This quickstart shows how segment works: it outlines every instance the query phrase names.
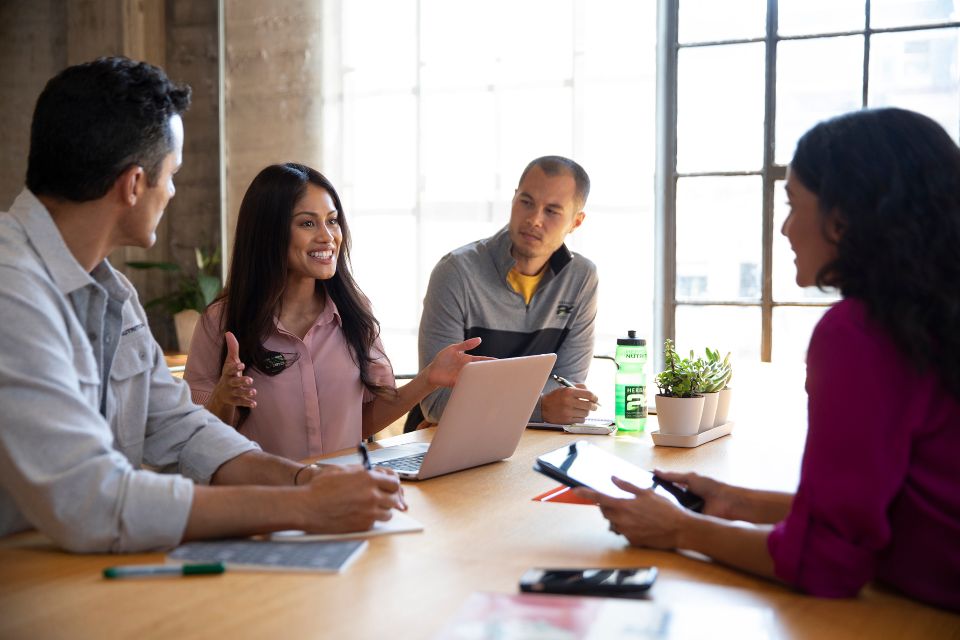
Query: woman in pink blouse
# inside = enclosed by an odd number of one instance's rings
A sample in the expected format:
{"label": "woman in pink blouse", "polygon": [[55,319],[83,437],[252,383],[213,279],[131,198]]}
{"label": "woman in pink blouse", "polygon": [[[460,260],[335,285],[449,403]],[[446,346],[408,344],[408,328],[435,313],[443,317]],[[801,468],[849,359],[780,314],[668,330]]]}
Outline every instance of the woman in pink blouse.
{"label": "woman in pink blouse", "polygon": [[328,180],[317,171],[297,163],[265,167],[253,180],[240,206],[230,274],[224,294],[206,310],[194,333],[184,376],[195,400],[271,453],[298,460],[353,446],[392,423],[438,386],[452,386],[463,364],[481,358],[464,354],[481,342],[478,338],[447,347],[411,381],[397,389],[392,370],[379,339],[379,325],[366,298],[350,274],[350,233],[339,196]]}
{"label": "woman in pink blouse", "polygon": [[680,510],[650,491],[619,482],[635,499],[613,499],[587,490],[577,490],[599,504],[612,529],[637,546],[698,551],[735,568],[782,581],[817,596],[854,597],[867,581],[875,581],[913,598],[952,610],[960,610],[960,368],[960,148],[939,125],[922,115],[894,108],[855,112],[819,124],[801,138],[787,174],[786,190],[791,210],[782,230],[796,255],[796,282],[801,286],[837,286],[844,298],[825,314],[813,332],[807,353],[808,432],[797,493],[784,494],[733,487],[692,473],[658,473],[687,486],[706,500],[705,515]]}

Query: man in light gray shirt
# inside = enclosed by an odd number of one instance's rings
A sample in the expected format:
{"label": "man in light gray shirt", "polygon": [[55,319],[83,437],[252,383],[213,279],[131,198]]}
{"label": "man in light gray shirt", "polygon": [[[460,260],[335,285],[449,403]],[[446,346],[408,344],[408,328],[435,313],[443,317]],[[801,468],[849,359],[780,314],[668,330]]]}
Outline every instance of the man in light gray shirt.
{"label": "man in light gray shirt", "polygon": [[188,387],[171,376],[132,286],[105,258],[117,246],[151,247],[164,208],[174,193],[173,176],[180,167],[184,132],[181,114],[189,106],[190,87],[172,84],[159,68],[122,58],[105,58],[64,70],[47,84],[37,103],[32,124],[27,187],[0,218],[0,536],[36,527],[68,551],[123,552],[168,547],[190,539],[249,535],[290,528],[319,532],[360,531],[390,517],[391,507],[404,508],[396,476],[385,471],[356,468],[323,471],[268,454],[190,400]]}

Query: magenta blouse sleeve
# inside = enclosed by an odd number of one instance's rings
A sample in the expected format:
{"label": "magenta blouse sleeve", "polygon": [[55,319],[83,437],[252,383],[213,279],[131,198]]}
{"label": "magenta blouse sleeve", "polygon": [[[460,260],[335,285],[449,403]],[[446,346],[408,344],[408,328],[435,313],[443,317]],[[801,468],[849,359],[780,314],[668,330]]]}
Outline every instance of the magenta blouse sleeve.
{"label": "magenta blouse sleeve", "polygon": [[904,400],[905,363],[882,334],[868,329],[859,303],[847,300],[827,312],[813,333],[807,356],[808,432],[797,494],[787,518],[775,526],[767,542],[779,578],[813,595],[838,597],[853,596],[874,576],[876,558],[891,538],[891,527],[886,514],[906,478],[912,433]]}

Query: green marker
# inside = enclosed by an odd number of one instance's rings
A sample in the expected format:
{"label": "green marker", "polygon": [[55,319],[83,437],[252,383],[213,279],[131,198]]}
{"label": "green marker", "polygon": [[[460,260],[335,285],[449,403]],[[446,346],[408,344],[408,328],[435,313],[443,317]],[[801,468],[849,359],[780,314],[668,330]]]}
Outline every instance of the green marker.
{"label": "green marker", "polygon": [[114,579],[132,577],[150,577],[176,575],[181,576],[223,574],[226,566],[221,562],[205,564],[187,564],[179,565],[171,564],[149,565],[126,565],[106,568],[102,571],[104,578]]}

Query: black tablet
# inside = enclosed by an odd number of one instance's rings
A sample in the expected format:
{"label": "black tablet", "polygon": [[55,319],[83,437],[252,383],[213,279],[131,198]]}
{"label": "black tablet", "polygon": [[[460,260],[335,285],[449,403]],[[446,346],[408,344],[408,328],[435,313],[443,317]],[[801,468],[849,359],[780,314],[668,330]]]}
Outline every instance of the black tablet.
{"label": "black tablet", "polygon": [[534,466],[535,470],[571,487],[586,487],[613,497],[627,498],[633,495],[613,485],[611,477],[615,476],[642,488],[654,488],[657,493],[666,497],[678,504],[694,511],[701,512],[705,503],[701,497],[671,482],[664,480],[641,468],[586,441],[579,441],[539,456]]}

